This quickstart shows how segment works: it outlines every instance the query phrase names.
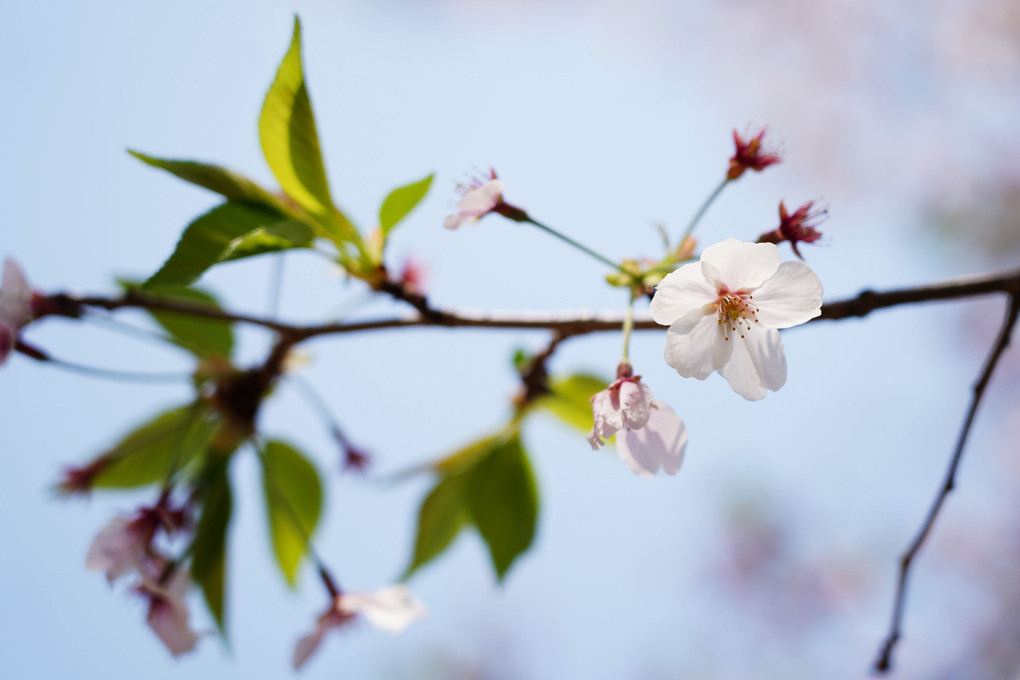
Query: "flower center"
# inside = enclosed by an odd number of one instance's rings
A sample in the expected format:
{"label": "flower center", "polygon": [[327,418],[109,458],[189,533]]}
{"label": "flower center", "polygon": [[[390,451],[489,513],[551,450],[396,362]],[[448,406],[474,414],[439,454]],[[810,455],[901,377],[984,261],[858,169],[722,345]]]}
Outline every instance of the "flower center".
{"label": "flower center", "polygon": [[718,323],[722,328],[724,335],[724,340],[728,341],[731,333],[736,334],[744,338],[744,331],[749,330],[753,324],[758,324],[757,315],[758,308],[752,302],[753,296],[746,292],[733,292],[723,288],[720,292],[716,302],[717,308]]}

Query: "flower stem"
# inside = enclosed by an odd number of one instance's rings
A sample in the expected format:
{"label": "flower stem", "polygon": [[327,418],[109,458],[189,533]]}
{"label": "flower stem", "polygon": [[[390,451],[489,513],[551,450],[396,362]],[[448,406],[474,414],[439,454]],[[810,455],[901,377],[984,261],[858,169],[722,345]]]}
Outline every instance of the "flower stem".
{"label": "flower stem", "polygon": [[625,316],[622,328],[623,338],[622,362],[629,363],[629,344],[631,333],[633,329],[633,305],[636,295],[636,290],[632,289]]}
{"label": "flower stem", "polygon": [[629,275],[629,272],[616,263],[569,237],[529,217],[525,221],[533,225],[579,250],[596,259],[614,269]]}
{"label": "flower stem", "polygon": [[706,199],[695,214],[687,226],[679,242],[683,244],[683,240],[691,234],[703,216],[711,205],[731,180],[726,176],[722,182],[718,185]]}

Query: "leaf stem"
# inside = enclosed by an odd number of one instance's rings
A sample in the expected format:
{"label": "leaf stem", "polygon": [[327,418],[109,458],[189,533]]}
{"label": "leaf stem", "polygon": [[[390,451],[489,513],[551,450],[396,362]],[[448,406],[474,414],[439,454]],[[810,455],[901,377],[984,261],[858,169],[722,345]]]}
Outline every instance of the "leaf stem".
{"label": "leaf stem", "polygon": [[709,195],[689,222],[679,241],[682,244],[684,240],[691,234],[711,205],[731,180],[727,176]]}
{"label": "leaf stem", "polygon": [[629,275],[631,274],[620,265],[614,262],[584,245],[546,225],[528,217],[525,221],[559,239],[615,270],[617,270],[625,274]]}

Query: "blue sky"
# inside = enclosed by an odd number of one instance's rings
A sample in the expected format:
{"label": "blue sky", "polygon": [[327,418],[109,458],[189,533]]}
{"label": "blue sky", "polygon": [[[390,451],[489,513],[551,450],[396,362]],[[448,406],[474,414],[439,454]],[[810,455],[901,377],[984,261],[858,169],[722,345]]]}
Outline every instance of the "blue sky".
{"label": "blue sky", "polygon": [[[12,6],[0,31],[5,70],[0,132],[0,256],[14,255],[40,290],[111,291],[113,275],[147,276],[167,257],[185,223],[213,205],[213,197],[140,164],[123,149],[217,162],[272,184],[257,145],[256,113],[289,38],[294,12],[304,21],[306,71],[335,198],[366,229],[384,195],[394,187],[435,171],[434,190],[392,242],[393,263],[410,254],[427,261],[433,301],[453,308],[622,310],[622,294],[602,283],[603,269],[535,231],[493,218],[453,233],[440,228],[459,181],[474,168],[496,167],[508,186],[506,199],[610,256],[656,254],[658,221],[677,231],[724,172],[732,128],[765,122],[784,143],[786,162],[729,188],[698,231],[705,244],[731,236],[750,239],[775,225],[778,198],[795,204],[823,195],[832,208],[825,247],[803,249],[831,298],[966,273],[975,266],[922,236],[916,188],[880,181],[893,150],[826,158],[809,117],[825,116],[829,95],[799,89],[793,72],[771,73],[784,96],[763,96],[759,71],[734,80],[730,55],[713,68],[712,32],[721,20],[702,4],[678,11],[653,2],[620,5],[313,2],[89,3],[36,2]],[[543,495],[536,547],[497,588],[478,538],[469,535],[411,582],[430,616],[396,639],[365,627],[331,638],[302,675],[309,678],[464,677],[742,677],[863,677],[889,614],[894,560],[923,515],[947,457],[985,346],[960,337],[958,304],[884,312],[866,321],[815,325],[786,333],[789,384],[760,403],[744,402],[721,379],[683,380],[661,362],[661,334],[635,337],[631,356],[646,383],[684,417],[692,435],[684,467],[676,478],[636,479],[611,452],[592,453],[583,438],[548,419],[531,421],[525,432]],[[135,494],[97,496],[86,502],[56,500],[48,490],[64,464],[84,460],[155,410],[184,401],[187,387],[116,384],[68,374],[14,356],[0,374],[6,474],[0,477],[3,559],[0,563],[0,657],[10,678],[274,677],[287,675],[292,647],[326,603],[310,569],[296,592],[287,591],[271,560],[254,462],[243,458],[233,470],[239,497],[230,557],[229,651],[210,636],[193,655],[173,661],[144,625],[141,606],[83,568],[89,541],[111,516],[147,500]],[[436,330],[328,339],[311,344],[307,372],[353,438],[375,452],[381,472],[441,455],[501,424],[516,385],[509,361],[515,347],[541,348],[543,334]],[[331,481],[318,548],[350,590],[374,589],[392,582],[408,560],[417,505],[429,486],[423,478],[392,488],[335,474],[336,450],[299,394],[283,385],[265,411],[263,429],[302,445]],[[783,603],[740,604],[714,580],[738,508],[776,520],[790,534],[795,564],[859,564],[866,586],[810,631],[785,626]],[[950,621],[979,619],[986,610],[955,571],[937,566],[950,539],[1000,512],[1016,487],[1000,479],[995,456],[966,461],[964,481],[917,573],[900,662],[919,676],[963,650]],[[91,325],[55,320],[30,328],[28,338],[63,359],[136,370],[187,370],[184,356]],[[317,257],[289,255],[281,309],[292,319],[326,319],[362,296]],[[222,267],[203,281],[236,308],[260,313],[267,305],[270,264],[264,260]],[[553,360],[555,370],[612,373],[620,348],[617,334],[571,340]],[[994,388],[971,449],[994,452],[1001,414]],[[866,117],[843,129],[853,140],[896,136]],[[246,329],[241,355],[255,361],[268,338]],[[357,314],[397,313],[390,302],[371,302]],[[907,71],[918,66],[892,52],[889,62]],[[998,306],[988,301],[972,305],[998,318]],[[195,599],[196,623],[212,627]]]}

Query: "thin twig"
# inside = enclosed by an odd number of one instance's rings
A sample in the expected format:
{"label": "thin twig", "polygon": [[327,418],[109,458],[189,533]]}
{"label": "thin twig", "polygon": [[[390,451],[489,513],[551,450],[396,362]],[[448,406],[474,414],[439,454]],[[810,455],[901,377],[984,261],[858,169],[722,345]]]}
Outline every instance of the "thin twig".
{"label": "thin twig", "polygon": [[[972,399],[947,468],[944,479],[919,530],[900,560],[893,612],[889,631],[874,666],[875,673],[884,673],[892,667],[892,653],[901,636],[902,619],[908,578],[912,562],[926,540],[947,497],[954,487],[957,470],[977,411],[988,384],[999,360],[1009,344],[1012,331],[1020,314],[1020,296],[1015,290],[1011,293],[1004,321],[978,380],[974,386]],[[1020,277],[1014,274],[1014,286],[1020,281]]]}

